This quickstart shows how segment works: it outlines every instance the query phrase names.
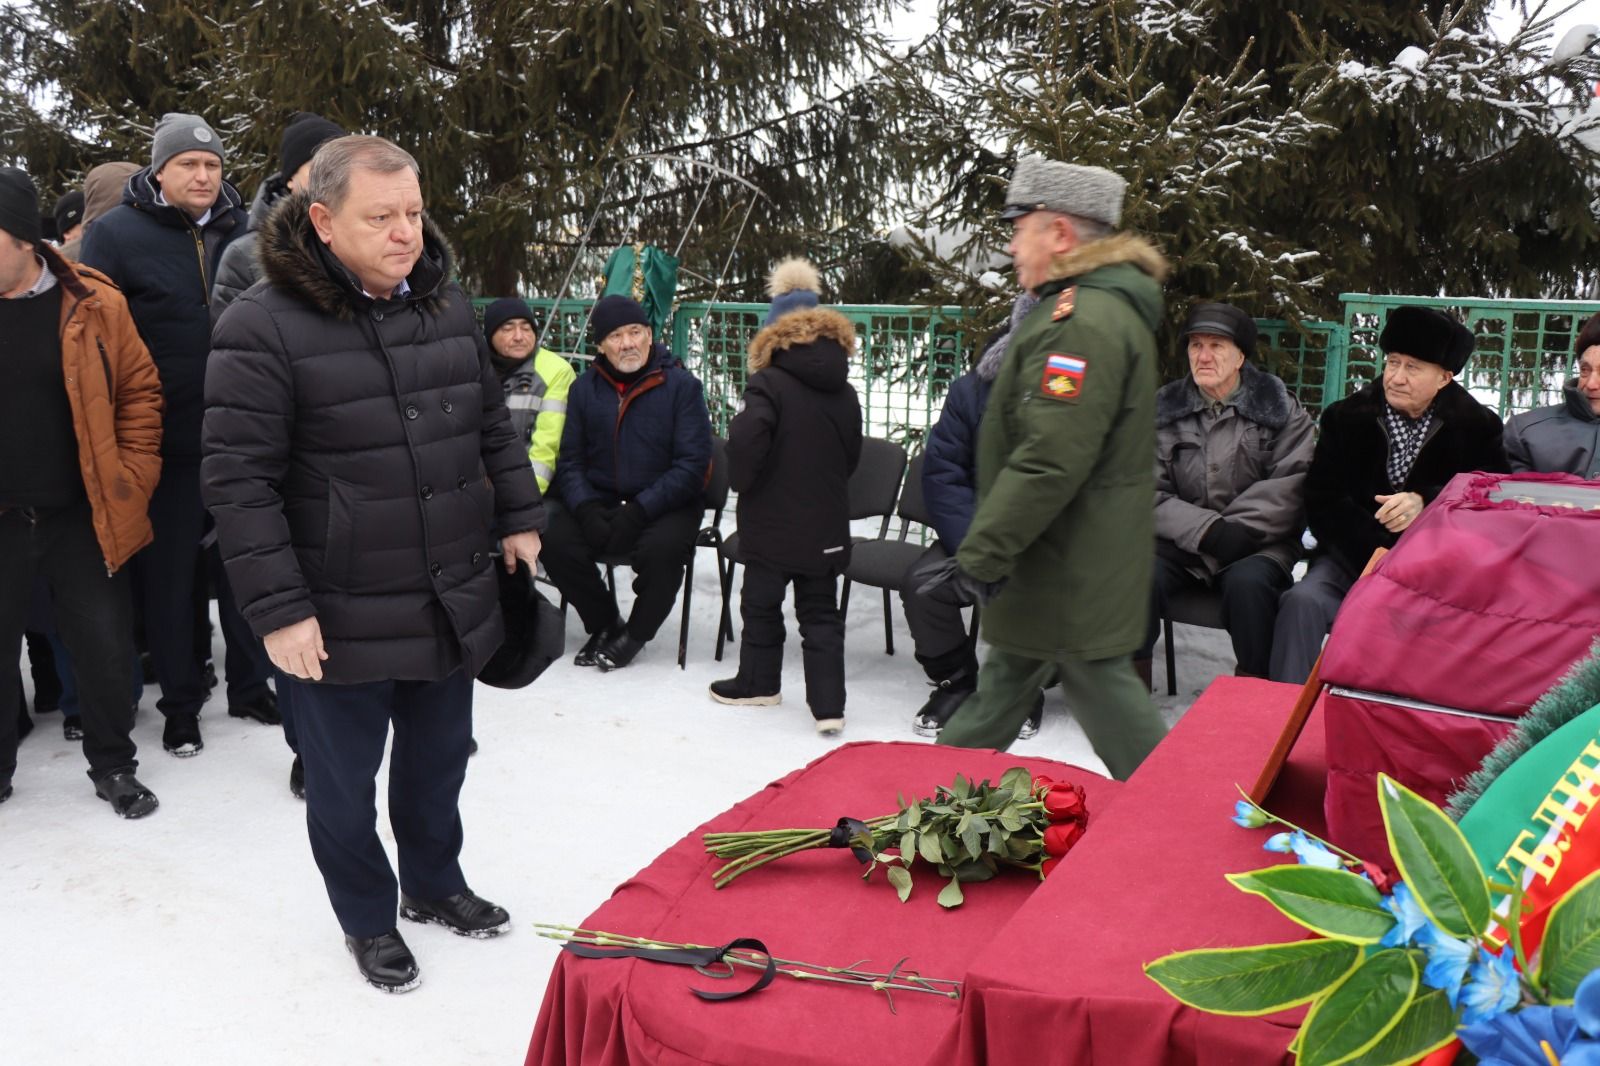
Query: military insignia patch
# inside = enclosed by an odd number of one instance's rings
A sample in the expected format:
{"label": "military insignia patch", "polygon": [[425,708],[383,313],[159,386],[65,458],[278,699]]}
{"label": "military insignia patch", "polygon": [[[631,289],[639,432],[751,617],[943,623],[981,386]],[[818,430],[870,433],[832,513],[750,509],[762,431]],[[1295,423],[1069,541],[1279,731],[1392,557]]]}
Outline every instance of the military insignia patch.
{"label": "military insignia patch", "polygon": [[1063,320],[1071,316],[1075,308],[1076,286],[1069,286],[1060,293],[1052,313],[1052,321],[1058,321]]}
{"label": "military insignia patch", "polygon": [[1048,398],[1075,403],[1080,399],[1086,377],[1087,365],[1086,360],[1079,356],[1063,354],[1050,354],[1047,359],[1041,384],[1042,394]]}

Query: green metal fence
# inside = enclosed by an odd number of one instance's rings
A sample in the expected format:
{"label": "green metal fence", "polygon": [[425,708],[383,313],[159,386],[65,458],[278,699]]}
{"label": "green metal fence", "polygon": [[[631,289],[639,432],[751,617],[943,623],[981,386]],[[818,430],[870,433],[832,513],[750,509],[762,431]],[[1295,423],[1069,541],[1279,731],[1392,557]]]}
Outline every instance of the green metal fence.
{"label": "green metal fence", "polygon": [[1408,297],[1342,293],[1348,346],[1340,397],[1355,391],[1378,374],[1383,358],[1377,341],[1390,310],[1403,306],[1425,306],[1450,312],[1473,330],[1476,341],[1475,353],[1459,380],[1478,399],[1504,416],[1528,409],[1560,402],[1563,382],[1574,373],[1576,358],[1572,345],[1587,318],[1600,311],[1598,301],[1546,301]]}
{"label": "green metal fence", "polygon": [[[1560,401],[1562,382],[1574,372],[1574,338],[1588,317],[1600,310],[1597,301],[1528,301],[1390,296],[1343,293],[1344,322],[1257,319],[1263,357],[1313,415],[1374,379],[1383,360],[1376,343],[1390,309],[1401,306],[1432,306],[1456,315],[1474,330],[1478,346],[1461,382],[1478,398],[1504,415]],[[858,357],[852,367],[852,381],[862,398],[865,432],[916,447],[936,418],[948,387],[969,366],[969,343],[961,308],[875,305],[834,305],[857,327]],[[685,303],[675,308],[665,339],[676,356],[702,379],[716,432],[725,434],[746,382],[746,352],[768,309],[765,303]],[[549,322],[544,343],[583,369],[594,352],[584,333],[592,300],[534,300],[527,301]]]}

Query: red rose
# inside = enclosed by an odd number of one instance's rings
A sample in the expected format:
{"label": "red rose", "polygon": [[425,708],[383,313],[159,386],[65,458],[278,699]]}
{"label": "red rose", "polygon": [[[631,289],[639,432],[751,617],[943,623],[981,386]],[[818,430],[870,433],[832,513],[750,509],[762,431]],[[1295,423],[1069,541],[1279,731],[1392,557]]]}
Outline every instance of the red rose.
{"label": "red rose", "polygon": [[1362,872],[1366,873],[1376,888],[1382,893],[1387,894],[1391,893],[1392,885],[1388,876],[1382,868],[1370,862],[1361,862]]}
{"label": "red rose", "polygon": [[1042,863],[1040,868],[1041,878],[1050,874],[1060,863],[1060,858],[1046,858]]}
{"label": "red rose", "polygon": [[1042,774],[1040,775],[1035,775],[1032,780],[1032,788],[1033,794],[1038,796],[1056,783],[1050,778]]}
{"label": "red rose", "polygon": [[1050,826],[1045,831],[1043,838],[1044,849],[1049,855],[1058,858],[1065,855],[1078,841],[1084,833],[1084,825],[1076,820]]}
{"label": "red rose", "polygon": [[1085,794],[1080,786],[1062,783],[1052,785],[1043,798],[1043,803],[1046,814],[1052,822],[1060,822],[1081,818],[1086,815]]}

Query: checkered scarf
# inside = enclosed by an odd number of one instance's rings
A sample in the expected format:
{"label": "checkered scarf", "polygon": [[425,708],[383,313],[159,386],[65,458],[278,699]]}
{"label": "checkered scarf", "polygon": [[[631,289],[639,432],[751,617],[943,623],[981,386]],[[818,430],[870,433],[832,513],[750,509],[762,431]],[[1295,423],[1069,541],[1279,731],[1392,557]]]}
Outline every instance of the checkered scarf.
{"label": "checkered scarf", "polygon": [[1431,426],[1434,410],[1432,404],[1420,418],[1413,420],[1386,403],[1385,408],[1389,440],[1387,471],[1391,487],[1398,491],[1402,488]]}

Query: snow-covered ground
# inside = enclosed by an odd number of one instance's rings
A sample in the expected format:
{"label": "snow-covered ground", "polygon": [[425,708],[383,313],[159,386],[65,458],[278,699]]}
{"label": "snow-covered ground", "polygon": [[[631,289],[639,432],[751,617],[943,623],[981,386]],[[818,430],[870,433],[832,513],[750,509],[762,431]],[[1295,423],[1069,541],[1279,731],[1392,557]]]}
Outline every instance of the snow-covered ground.
{"label": "snow-covered ground", "polygon": [[[119,1066],[521,1063],[557,947],[530,932],[531,923],[581,921],[619,883],[711,816],[832,747],[810,727],[792,618],[782,707],[732,709],[709,701],[706,685],[733,672],[737,653],[712,661],[718,591],[710,551],[700,552],[687,671],[673,663],[676,614],[631,668],[607,676],[562,662],[522,693],[478,688],[475,731],[482,748],[471,764],[462,803],[467,838],[462,862],[474,889],[512,911],[513,932],[494,941],[466,941],[435,926],[400,924],[424,971],[418,991],[389,997],[364,985],[347,953],[307,846],[302,805],[286,789],[290,757],[278,730],[227,717],[221,690],[202,714],[205,750],[183,761],[162,752],[155,688],[147,689],[136,732],[142,758],[140,777],[161,799],[161,809],[143,821],[120,821],[93,795],[77,745],[61,739],[58,715],[43,715],[20,750],[14,797],[0,808],[0,1063],[24,1065],[111,1061]],[[896,602],[896,655],[884,655],[880,594],[858,587],[852,597],[847,648],[849,687],[846,740],[911,740],[909,722],[927,692]],[[1180,695],[1159,700],[1173,721],[1212,678],[1233,668],[1225,633],[1178,627]],[[1053,689],[1040,735],[1015,749],[1103,770]],[[575,614],[569,620],[569,648],[581,641]],[[1157,689],[1166,691],[1157,647]]]}

